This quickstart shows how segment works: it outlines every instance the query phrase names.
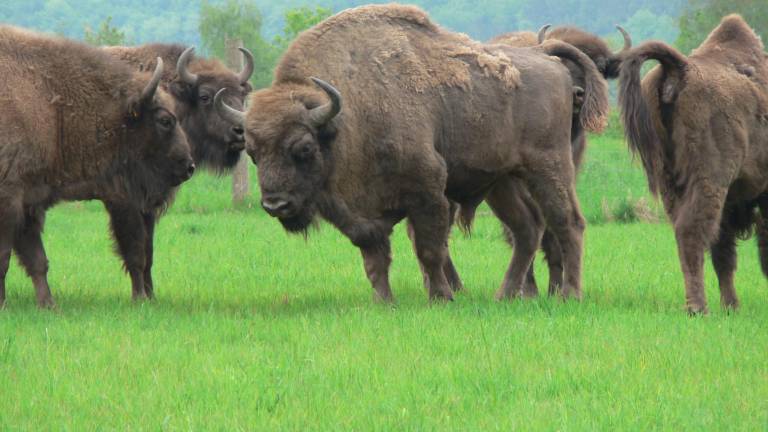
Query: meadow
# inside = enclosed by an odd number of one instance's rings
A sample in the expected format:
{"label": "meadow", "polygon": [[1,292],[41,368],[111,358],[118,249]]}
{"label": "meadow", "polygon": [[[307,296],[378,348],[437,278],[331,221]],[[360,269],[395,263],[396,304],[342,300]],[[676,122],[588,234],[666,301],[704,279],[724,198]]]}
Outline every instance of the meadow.
{"label": "meadow", "polygon": [[[585,235],[584,300],[579,303],[547,298],[502,302],[492,300],[512,253],[503,241],[499,224],[486,209],[480,211],[471,237],[454,231],[450,249],[467,288],[450,304],[429,304],[405,229],[398,225],[393,240],[392,284],[396,305],[375,304],[358,251],[336,230],[323,224],[306,239],[287,234],[257,206],[257,196],[235,209],[230,204],[231,179],[199,174],[185,186],[157,229],[155,267],[156,301],[133,304],[130,299],[130,283],[112,249],[106,215],[99,203],[62,204],[49,213],[44,239],[51,264],[49,278],[58,307],[54,311],[36,310],[31,282],[14,261],[8,276],[8,302],[0,314],[0,430],[766,430],[768,426],[768,287],[758,265],[755,239],[741,242],[736,284],[743,306],[736,314],[720,310],[716,277],[709,263],[705,272],[711,315],[693,318],[685,315],[683,287],[672,230],[658,215],[658,207],[648,195],[644,177],[617,137],[592,139],[578,193],[589,224]],[[546,265],[537,259],[539,288],[546,288]]]}

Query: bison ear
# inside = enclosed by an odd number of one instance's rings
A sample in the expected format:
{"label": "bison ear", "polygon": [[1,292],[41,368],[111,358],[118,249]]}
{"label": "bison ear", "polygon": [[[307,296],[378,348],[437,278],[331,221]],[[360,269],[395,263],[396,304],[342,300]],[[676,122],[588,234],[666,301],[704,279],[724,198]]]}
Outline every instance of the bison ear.
{"label": "bison ear", "polygon": [[178,80],[174,80],[168,87],[168,91],[176,98],[183,99],[187,98],[191,96],[191,87],[189,84],[182,82]]}

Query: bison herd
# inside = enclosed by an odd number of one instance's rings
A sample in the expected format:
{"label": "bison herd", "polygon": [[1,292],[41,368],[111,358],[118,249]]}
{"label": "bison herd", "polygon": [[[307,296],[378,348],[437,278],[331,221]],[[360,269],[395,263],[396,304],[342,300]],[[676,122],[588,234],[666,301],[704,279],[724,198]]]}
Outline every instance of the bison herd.
{"label": "bison herd", "polygon": [[[704,254],[708,248],[719,280],[722,306],[735,309],[739,303],[732,281],[736,264],[735,239],[756,231],[763,270],[768,272],[768,57],[759,38],[740,16],[728,15],[689,58],[660,41],[634,46],[623,28],[624,48],[613,53],[600,38],[573,27],[506,33],[484,44],[437,26],[420,8],[400,5],[370,5],[346,10],[301,33],[280,60],[271,86],[251,93],[252,55],[244,49],[245,70],[232,72],[218,61],[195,56],[193,48],[170,44],[98,48],[9,26],[0,26],[0,133],[0,305],[5,302],[5,279],[12,250],[32,279],[40,307],[54,305],[47,280],[48,264],[41,238],[46,210],[60,201],[99,199],[107,209],[118,251],[131,278],[133,298],[153,297],[152,268],[154,224],[171,202],[177,187],[191,176],[197,164],[220,174],[235,166],[244,148],[257,167],[263,209],[291,232],[305,233],[318,217],[330,222],[360,249],[366,273],[379,300],[392,301],[388,274],[391,261],[389,238],[394,225],[405,218],[430,299],[450,299],[463,285],[448,251],[449,231],[455,221],[469,229],[477,207],[485,201],[503,224],[514,253],[496,298],[539,295],[531,267],[537,248],[543,247],[550,270],[549,294],[580,299],[584,221],[575,191],[575,180],[586,145],[586,132],[604,128],[609,108],[607,80],[619,78],[619,103],[630,149],[640,156],[652,193],[660,195],[674,228],[685,282],[687,310],[692,313],[707,312],[703,279]],[[640,69],[647,59],[660,63],[641,81]],[[242,111],[249,92],[249,110]]]}

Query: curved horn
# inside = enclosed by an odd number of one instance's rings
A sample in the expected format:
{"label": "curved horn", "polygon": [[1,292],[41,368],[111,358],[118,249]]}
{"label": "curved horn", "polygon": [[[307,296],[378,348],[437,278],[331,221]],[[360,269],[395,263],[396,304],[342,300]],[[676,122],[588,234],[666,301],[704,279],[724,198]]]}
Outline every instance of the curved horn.
{"label": "curved horn", "polygon": [[150,80],[142,91],[140,98],[141,102],[145,103],[152,100],[157,89],[163,73],[164,64],[162,58],[158,57],[156,67]]}
{"label": "curved horn", "polygon": [[537,34],[537,39],[539,44],[543,43],[546,37],[547,32],[551,26],[551,24],[545,24],[545,25],[541,27]]}
{"label": "curved horn", "polygon": [[328,83],[315,77],[309,78],[328,95],[331,101],[328,103],[310,110],[309,114],[311,123],[316,126],[321,126],[328,123],[330,121],[341,111],[341,95],[338,90]]}
{"label": "curved horn", "polygon": [[626,30],[622,27],[620,25],[616,25],[617,30],[621,33],[624,40],[624,45],[622,49],[618,54],[621,54],[626,52],[630,50],[632,46],[632,40],[630,36]]}
{"label": "curved horn", "polygon": [[239,49],[242,53],[244,57],[245,61],[245,65],[243,69],[238,76],[240,83],[246,83],[250,78],[254,71],[254,58],[251,52],[244,48],[240,47]]}
{"label": "curved horn", "polygon": [[240,111],[229,106],[223,101],[223,95],[226,91],[226,88],[221,88],[216,94],[214,98],[214,104],[215,108],[221,117],[233,124],[238,125],[243,125],[245,121],[245,112]]}
{"label": "curved horn", "polygon": [[198,79],[197,75],[190,72],[187,69],[188,64],[194,51],[194,46],[191,46],[186,49],[182,53],[177,62],[177,73],[181,79],[183,81],[191,85],[195,85]]}

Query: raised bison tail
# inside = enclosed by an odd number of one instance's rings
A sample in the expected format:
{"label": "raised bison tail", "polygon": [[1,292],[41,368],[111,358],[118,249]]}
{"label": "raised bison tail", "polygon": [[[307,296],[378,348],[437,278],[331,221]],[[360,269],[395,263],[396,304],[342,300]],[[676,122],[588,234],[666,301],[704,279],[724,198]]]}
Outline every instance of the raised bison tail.
{"label": "raised bison tail", "polygon": [[579,115],[580,124],[586,131],[599,132],[606,128],[609,108],[608,87],[606,82],[592,60],[585,54],[571,45],[561,41],[551,39],[544,42],[542,46],[544,52],[551,56],[554,56],[571,61],[581,69],[585,79],[584,100]]}
{"label": "raised bison tail", "polygon": [[[659,61],[664,70],[670,85],[683,78],[688,61],[686,57],[678,51],[665,43],[652,41],[643,44],[631,50],[624,59],[621,66],[619,92],[619,103],[626,136],[630,150],[635,154],[639,154],[648,178],[649,188],[653,194],[657,194],[661,175],[663,150],[661,142],[654,127],[648,103],[643,96],[640,73],[643,63],[650,59]],[[671,98],[667,98],[662,94],[660,101],[671,104]]]}

